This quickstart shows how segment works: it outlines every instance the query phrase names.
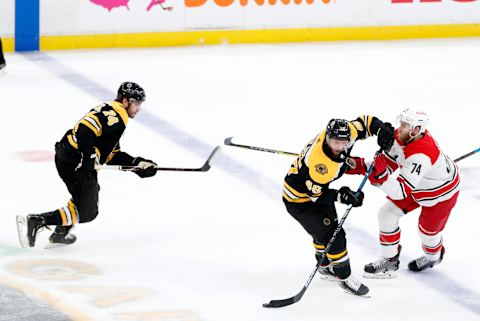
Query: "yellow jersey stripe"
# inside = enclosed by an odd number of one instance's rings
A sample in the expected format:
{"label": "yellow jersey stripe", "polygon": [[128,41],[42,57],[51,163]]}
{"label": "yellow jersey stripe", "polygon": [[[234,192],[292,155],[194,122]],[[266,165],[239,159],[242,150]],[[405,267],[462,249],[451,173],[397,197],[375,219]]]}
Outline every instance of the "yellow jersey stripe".
{"label": "yellow jersey stripe", "polygon": [[128,122],[128,114],[122,103],[115,101],[111,101],[110,104],[117,114],[120,115],[120,116],[122,120],[125,125],[126,126]]}
{"label": "yellow jersey stripe", "polygon": [[298,197],[308,197],[308,194],[299,192],[297,191],[287,183],[285,181],[284,184],[284,188],[286,188],[289,192]]}
{"label": "yellow jersey stripe", "polygon": [[289,197],[288,196],[287,194],[283,193],[283,196],[288,202],[293,203],[303,203],[311,201],[311,199],[309,198],[299,198],[293,199]]}
{"label": "yellow jersey stripe", "polygon": [[[351,142],[355,142],[357,140],[358,134],[359,129],[351,122],[348,123],[351,133],[350,143]],[[357,124],[360,124],[358,121]],[[362,126],[363,128],[363,125]]]}
{"label": "yellow jersey stripe", "polygon": [[100,129],[100,133],[102,133],[103,129],[102,125],[98,118],[95,114],[96,113],[92,112],[87,115],[88,116],[93,119],[96,123],[99,129]]}
{"label": "yellow jersey stripe", "polygon": [[74,140],[72,136],[73,135],[68,135],[67,138],[71,146],[75,148],[76,149],[78,149],[78,145]]}
{"label": "yellow jersey stripe", "polygon": [[106,163],[109,163],[115,155],[116,155],[117,151],[113,151],[107,158]]}
{"label": "yellow jersey stripe", "polygon": [[98,129],[87,120],[85,118],[83,119],[78,123],[83,124],[93,131],[93,132],[98,138],[100,135],[100,133]]}
{"label": "yellow jersey stripe", "polygon": [[97,156],[98,160],[100,160],[101,156],[100,150],[96,147],[95,148],[95,153]]}

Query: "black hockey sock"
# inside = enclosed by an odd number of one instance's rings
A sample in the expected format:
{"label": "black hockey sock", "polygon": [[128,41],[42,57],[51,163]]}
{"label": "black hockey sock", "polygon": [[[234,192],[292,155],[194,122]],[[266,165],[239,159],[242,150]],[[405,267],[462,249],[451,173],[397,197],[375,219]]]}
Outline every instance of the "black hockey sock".
{"label": "black hockey sock", "polygon": [[334,275],[343,280],[347,278],[351,275],[351,270],[349,260],[347,259],[346,261],[336,264],[334,263],[333,267]]}
{"label": "black hockey sock", "polygon": [[62,220],[61,215],[59,210],[56,210],[54,211],[41,214],[45,219],[46,224],[49,225],[62,225]]}

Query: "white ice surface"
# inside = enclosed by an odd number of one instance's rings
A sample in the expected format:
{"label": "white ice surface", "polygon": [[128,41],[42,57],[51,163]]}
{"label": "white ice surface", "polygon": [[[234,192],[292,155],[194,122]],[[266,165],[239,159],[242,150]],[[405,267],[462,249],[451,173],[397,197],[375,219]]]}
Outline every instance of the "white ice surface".
{"label": "white ice surface", "polygon": [[[133,174],[113,171],[100,172],[100,214],[94,222],[76,226],[77,244],[67,248],[44,250],[49,233],[41,233],[34,249],[19,249],[14,221],[15,215],[48,211],[65,205],[69,196],[52,162],[23,162],[17,153],[28,151],[53,151],[53,144],[90,108],[102,101],[111,99],[120,82],[130,80],[140,83],[147,91],[147,100],[138,118],[130,121],[121,145],[126,152],[155,160],[160,166],[199,167],[215,145],[221,145],[226,137],[235,136],[235,142],[297,152],[334,117],[352,119],[368,113],[394,123],[397,113],[408,106],[422,108],[430,113],[430,130],[445,152],[454,158],[478,148],[480,39],[456,40],[327,43],[317,44],[237,46],[136,50],[116,50],[7,54],[7,71],[0,74],[2,121],[0,125],[0,250],[0,282],[8,284],[26,285],[63,301],[94,320],[312,321],[323,320],[480,320],[479,236],[479,155],[460,161],[463,191],[444,232],[445,258],[442,265],[418,275],[406,271],[406,263],[422,253],[416,230],[418,211],[402,218],[402,266],[397,280],[366,280],[361,277],[363,265],[379,256],[376,210],[385,200],[382,192],[367,184],[364,207],[353,209],[345,225],[353,273],[370,287],[371,300],[346,295],[337,285],[315,278],[301,302],[279,310],[261,308],[265,301],[289,297],[299,291],[315,264],[309,235],[286,212],[281,200],[281,182],[293,158],[224,146],[207,173],[164,172],[143,181]],[[147,294],[135,300],[98,306],[99,290],[114,287],[132,290],[140,288]],[[40,276],[70,271],[59,262],[72,261],[96,267],[98,273],[73,280],[48,280]],[[39,259],[55,259],[56,265],[41,267],[29,276],[11,266]],[[376,149],[375,139],[357,143],[353,153],[370,159]],[[357,187],[362,177],[345,177],[333,185]],[[88,287],[98,292],[78,293]],[[149,311],[151,318],[135,316]],[[339,216],[347,209],[338,205]]]}

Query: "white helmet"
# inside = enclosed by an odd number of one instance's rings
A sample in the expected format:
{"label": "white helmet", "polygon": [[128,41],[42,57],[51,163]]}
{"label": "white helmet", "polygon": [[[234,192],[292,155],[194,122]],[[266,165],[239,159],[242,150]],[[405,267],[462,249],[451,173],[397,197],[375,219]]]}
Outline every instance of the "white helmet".
{"label": "white helmet", "polygon": [[423,111],[413,110],[409,108],[403,110],[397,118],[397,124],[401,123],[399,122],[404,122],[409,124],[411,129],[413,129],[417,127],[420,127],[420,132],[418,133],[424,133],[427,125],[428,125],[429,119],[427,113]]}

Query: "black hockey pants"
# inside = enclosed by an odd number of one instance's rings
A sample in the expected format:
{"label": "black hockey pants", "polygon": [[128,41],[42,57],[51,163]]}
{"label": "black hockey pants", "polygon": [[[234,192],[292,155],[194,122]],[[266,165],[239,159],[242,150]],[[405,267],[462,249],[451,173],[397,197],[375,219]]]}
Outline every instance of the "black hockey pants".
{"label": "black hockey pants", "polygon": [[85,183],[81,183],[75,178],[74,173],[79,161],[65,153],[61,143],[57,143],[55,147],[56,152],[55,157],[55,162],[58,173],[66,185],[78,212],[78,219],[79,223],[89,222],[95,219],[98,214],[98,204],[100,187],[98,183],[96,172],[92,179]]}
{"label": "black hockey pants", "polygon": [[[302,226],[313,238],[313,242],[317,245],[322,245],[326,247],[334,232],[338,225],[337,213],[333,202],[325,204],[317,204],[313,202],[299,203],[292,203],[283,199],[288,213],[299,222]],[[341,258],[347,256],[346,249],[346,235],[343,227],[337,235],[335,240],[328,253],[330,257],[338,257],[342,263],[336,264],[334,259],[329,259],[332,261],[335,274],[342,279],[347,278],[351,273],[350,265],[348,260],[341,260]],[[324,260],[322,263],[329,262]],[[345,255],[340,254],[345,253]]]}

